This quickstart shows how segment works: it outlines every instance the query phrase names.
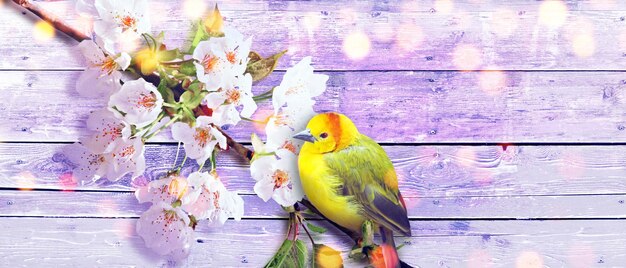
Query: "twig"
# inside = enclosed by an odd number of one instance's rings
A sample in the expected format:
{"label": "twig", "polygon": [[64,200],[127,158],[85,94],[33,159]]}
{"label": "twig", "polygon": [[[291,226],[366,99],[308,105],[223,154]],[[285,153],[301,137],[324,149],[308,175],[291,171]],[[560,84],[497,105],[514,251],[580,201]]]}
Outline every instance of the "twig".
{"label": "twig", "polygon": [[[50,24],[59,31],[64,33],[79,42],[90,38],[80,31],[66,24],[57,17],[40,8],[39,6],[27,0],[11,0],[15,3],[21,6],[39,17]],[[226,137],[228,146],[234,150],[241,157],[248,161],[252,159],[254,152],[236,141],[220,128],[217,129]],[[299,202],[299,203],[326,220],[350,237],[356,242],[360,236],[359,234],[343,227],[331,221],[327,218],[318,210],[306,198]],[[160,82],[160,76],[153,74],[149,75],[141,75],[146,81],[158,86]]]}
{"label": "twig", "polygon": [[251,161],[254,154],[254,152],[241,144],[237,142],[231,137],[223,130],[221,128],[217,127],[217,128],[226,138],[228,147],[233,149],[236,153],[248,161]]}
{"label": "twig", "polygon": [[39,5],[35,4],[30,1],[26,0],[11,0],[15,3],[26,9],[40,18],[49,23],[55,28],[60,31],[71,37],[79,42],[90,38],[82,32],[66,24],[60,19],[56,16],[40,8]]}

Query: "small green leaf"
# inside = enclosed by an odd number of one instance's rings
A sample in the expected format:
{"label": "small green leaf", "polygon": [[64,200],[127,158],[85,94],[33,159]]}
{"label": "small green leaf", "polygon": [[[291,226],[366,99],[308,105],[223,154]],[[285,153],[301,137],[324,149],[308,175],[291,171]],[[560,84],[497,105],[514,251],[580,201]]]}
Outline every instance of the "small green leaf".
{"label": "small green leaf", "polygon": [[258,81],[266,77],[271,74],[277,65],[278,61],[288,50],[285,50],[268,58],[261,59],[248,64],[246,69],[246,73],[250,73],[254,81]]}
{"label": "small green leaf", "polygon": [[190,76],[195,76],[196,74],[196,68],[193,62],[184,62],[184,63],[180,65],[179,70],[180,73]]}
{"label": "small green leaf", "polygon": [[249,60],[248,64],[250,64],[258,61],[262,59],[262,58],[259,53],[258,53],[254,51],[250,51],[249,54]]}
{"label": "small green leaf", "polygon": [[186,91],[181,95],[180,102],[182,102],[184,106],[188,108],[190,110],[192,110],[199,106],[202,101],[204,98],[208,93],[209,92],[203,91],[196,93],[192,92],[194,91]]}
{"label": "small green leaf", "polygon": [[162,96],[165,102],[168,103],[172,104],[175,103],[174,96],[173,92],[172,91],[168,86],[167,88],[167,83],[165,80],[161,80],[157,88],[158,91]]}
{"label": "small green leaf", "polygon": [[319,233],[321,234],[326,232],[327,230],[328,229],[315,225],[314,225],[307,221],[307,226],[309,229],[310,230],[314,232]]}
{"label": "small green leaf", "polygon": [[182,54],[179,49],[175,49],[171,50],[166,50],[158,51],[157,53],[157,57],[159,61],[164,62],[171,61],[178,58],[182,58]]}
{"label": "small green leaf", "polygon": [[189,90],[197,94],[198,93],[203,89],[203,84],[198,80],[194,80],[187,88],[187,90]]}

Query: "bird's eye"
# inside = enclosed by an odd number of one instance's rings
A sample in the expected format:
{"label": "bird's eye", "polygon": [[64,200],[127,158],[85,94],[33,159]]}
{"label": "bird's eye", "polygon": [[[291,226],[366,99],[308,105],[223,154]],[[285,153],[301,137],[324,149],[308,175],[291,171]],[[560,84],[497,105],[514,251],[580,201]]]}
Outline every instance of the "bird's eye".
{"label": "bird's eye", "polygon": [[328,137],[328,133],[324,132],[320,134],[320,136],[323,140],[324,139]]}

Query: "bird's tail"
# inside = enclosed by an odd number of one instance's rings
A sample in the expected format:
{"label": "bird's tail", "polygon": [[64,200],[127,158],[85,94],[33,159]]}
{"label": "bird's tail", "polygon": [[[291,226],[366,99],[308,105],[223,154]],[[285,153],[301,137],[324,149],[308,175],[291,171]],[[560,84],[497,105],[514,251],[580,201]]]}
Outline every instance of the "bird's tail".
{"label": "bird's tail", "polygon": [[393,235],[393,231],[389,229],[384,227],[380,227],[380,231],[382,238],[382,244],[380,247],[382,260],[378,260],[374,266],[377,268],[394,268],[413,267],[399,260]]}

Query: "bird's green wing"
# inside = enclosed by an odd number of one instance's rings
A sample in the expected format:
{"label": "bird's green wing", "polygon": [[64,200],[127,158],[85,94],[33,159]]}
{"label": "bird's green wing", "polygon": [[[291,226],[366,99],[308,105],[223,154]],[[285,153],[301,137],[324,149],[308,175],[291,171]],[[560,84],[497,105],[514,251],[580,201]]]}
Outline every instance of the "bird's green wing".
{"label": "bird's green wing", "polygon": [[338,189],[339,193],[353,198],[362,208],[364,215],[380,225],[410,237],[410,226],[406,209],[402,201],[397,185],[397,178],[392,164],[382,147],[368,137],[361,135],[355,144],[336,152],[325,154],[324,158],[333,174],[344,181],[343,189]]}

